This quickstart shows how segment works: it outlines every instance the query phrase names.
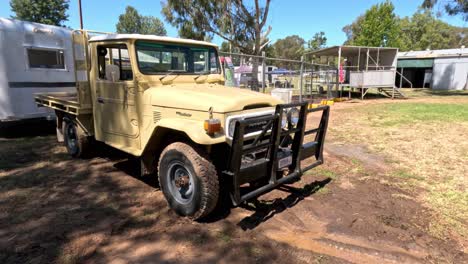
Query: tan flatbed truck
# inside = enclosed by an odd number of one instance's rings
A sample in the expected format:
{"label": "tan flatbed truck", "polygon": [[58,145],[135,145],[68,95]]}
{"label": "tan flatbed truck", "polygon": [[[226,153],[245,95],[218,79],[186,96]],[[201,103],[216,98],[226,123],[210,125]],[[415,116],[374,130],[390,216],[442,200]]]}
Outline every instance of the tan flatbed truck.
{"label": "tan flatbed truck", "polygon": [[[35,100],[38,105],[54,109],[57,117],[57,133],[59,141],[63,140],[68,151],[74,158],[88,155],[96,140],[140,158],[143,175],[157,175],[160,187],[170,207],[180,215],[196,219],[207,216],[215,207],[221,195],[228,194],[235,206],[274,188],[279,185],[300,177],[303,172],[323,163],[323,146],[327,127],[329,110],[328,106],[308,109],[306,102],[285,104],[268,95],[225,86],[216,45],[206,42],[173,38],[132,34],[103,34],[92,36],[93,32],[80,30],[73,33],[76,85],[77,93],[53,93],[37,94]],[[319,127],[306,131],[307,114],[313,111],[322,112]],[[315,134],[315,141],[304,143],[304,135]],[[314,161],[302,166],[301,161],[310,157],[315,157]],[[221,189],[220,182],[227,184]]]}

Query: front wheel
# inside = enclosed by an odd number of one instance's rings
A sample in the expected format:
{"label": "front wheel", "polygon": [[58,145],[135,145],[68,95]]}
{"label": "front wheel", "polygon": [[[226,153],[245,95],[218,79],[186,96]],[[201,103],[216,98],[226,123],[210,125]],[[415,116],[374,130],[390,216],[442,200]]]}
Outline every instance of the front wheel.
{"label": "front wheel", "polygon": [[177,142],[171,144],[164,149],[159,159],[158,172],[159,183],[165,197],[171,209],[181,216],[187,216],[195,220],[206,216],[213,211],[218,200],[219,190],[219,185],[218,178],[215,167],[207,157],[204,151],[196,149],[189,145],[181,142]]}

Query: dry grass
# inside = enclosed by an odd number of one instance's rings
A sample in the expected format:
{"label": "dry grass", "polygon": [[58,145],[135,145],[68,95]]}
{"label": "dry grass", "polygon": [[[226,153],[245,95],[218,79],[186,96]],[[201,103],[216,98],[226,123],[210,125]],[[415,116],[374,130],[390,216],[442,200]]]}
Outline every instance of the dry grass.
{"label": "dry grass", "polygon": [[[395,185],[408,190],[414,191],[415,197],[434,211],[434,217],[431,221],[429,232],[440,238],[455,236],[463,245],[468,239],[468,164],[468,97],[462,95],[445,97],[440,95],[429,98],[429,103],[425,103],[421,98],[411,101],[389,103],[386,99],[383,103],[368,102],[339,107],[334,112],[329,136],[336,144],[363,144],[371,151],[384,155],[392,170],[389,176],[395,179]],[[464,244],[465,250],[468,245]]]}

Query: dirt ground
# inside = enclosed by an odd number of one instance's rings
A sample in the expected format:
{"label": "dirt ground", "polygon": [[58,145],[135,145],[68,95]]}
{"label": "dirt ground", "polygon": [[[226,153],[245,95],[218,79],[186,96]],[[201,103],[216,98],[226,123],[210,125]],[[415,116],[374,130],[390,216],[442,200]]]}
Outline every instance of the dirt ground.
{"label": "dirt ground", "polygon": [[[153,178],[139,178],[136,172],[137,164],[135,160],[117,151],[103,146],[93,159],[73,160],[67,155],[64,147],[56,143],[53,135],[14,137],[0,139],[0,263],[264,263],[467,263],[466,237],[449,236],[441,238],[429,233],[433,211],[419,199],[420,188],[406,189],[390,183],[396,179],[388,175],[398,166],[385,155],[371,149],[365,144],[338,144],[338,131],[331,128],[325,150],[325,165],[310,171],[298,182],[282,187],[240,207],[218,210],[214,216],[203,222],[194,222],[178,217],[166,207],[166,203]],[[339,104],[333,107],[330,128],[344,122],[339,111],[356,105],[390,103],[389,99]]]}

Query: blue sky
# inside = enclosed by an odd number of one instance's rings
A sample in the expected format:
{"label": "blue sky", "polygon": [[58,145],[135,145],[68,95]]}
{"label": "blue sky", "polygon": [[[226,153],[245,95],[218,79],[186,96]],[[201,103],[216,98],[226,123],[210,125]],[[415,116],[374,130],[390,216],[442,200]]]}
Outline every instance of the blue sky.
{"label": "blue sky", "polygon": [[[296,34],[307,40],[311,38],[316,32],[324,31],[328,39],[328,45],[338,45],[343,43],[346,37],[341,29],[374,4],[384,1],[381,0],[272,0],[268,20],[273,29],[269,36],[272,41],[291,35]],[[161,5],[160,0],[82,0],[84,23],[85,28],[101,31],[114,32],[119,14],[123,13],[127,5],[133,5],[142,15],[152,15],[164,21],[161,12]],[[410,16],[417,10],[423,0],[393,0],[396,14],[401,17]],[[79,28],[77,0],[70,0],[69,20],[65,25],[75,28]],[[8,17],[12,15],[8,0],[0,0],[0,17]],[[460,26],[468,26],[460,17],[450,17],[445,15],[440,18],[453,25]],[[177,37],[177,29],[165,23],[169,36]],[[222,40],[216,37],[213,42],[220,44]]]}

